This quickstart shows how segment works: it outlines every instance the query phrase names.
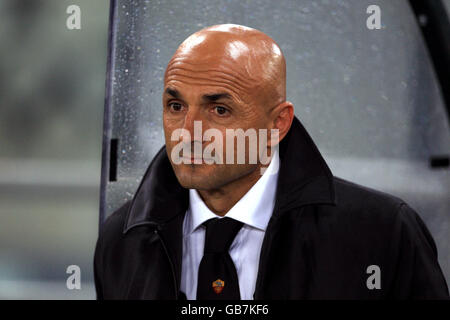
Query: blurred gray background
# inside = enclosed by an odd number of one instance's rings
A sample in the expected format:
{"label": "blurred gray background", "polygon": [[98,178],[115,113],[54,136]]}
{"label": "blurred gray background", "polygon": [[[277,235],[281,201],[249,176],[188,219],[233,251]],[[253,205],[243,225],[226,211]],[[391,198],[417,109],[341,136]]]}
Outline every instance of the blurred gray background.
{"label": "blurred gray background", "polygon": [[[242,24],[265,31],[280,45],[287,59],[288,75],[288,99],[294,103],[297,115],[313,138],[335,175],[399,196],[412,205],[424,219],[437,242],[440,262],[448,281],[450,277],[450,174],[448,168],[430,169],[429,157],[450,154],[449,126],[438,84],[418,27],[406,0],[367,0],[270,1],[220,0],[188,1],[120,1],[116,3],[110,85],[105,146],[113,137],[119,141],[117,182],[104,181],[105,193],[101,201],[106,216],[133,195],[144,171],[155,153],[164,143],[161,122],[162,77],[168,61],[179,44],[189,35],[205,26],[222,23]],[[95,299],[92,272],[92,261],[98,227],[100,180],[109,6],[108,0],[0,0],[0,195],[0,299]],[[382,30],[366,29],[366,8],[371,4],[378,4],[382,11]],[[82,274],[81,290],[67,290],[66,285],[66,267],[79,264]],[[67,8],[71,3],[81,7],[81,30],[66,30]],[[450,11],[450,0],[444,1]]]}
{"label": "blurred gray background", "polygon": [[[268,34],[279,44],[287,60],[287,97],[295,106],[297,116],[309,132],[335,175],[400,197],[413,207],[425,221],[437,243],[440,264],[449,282],[450,278],[450,168],[430,168],[430,157],[450,155],[450,128],[439,86],[417,22],[407,0],[283,0],[275,2],[270,0],[234,1],[209,0],[199,1],[130,1],[118,0],[116,4],[111,79],[108,108],[109,114],[105,147],[109,147],[110,139],[118,139],[117,181],[109,181],[106,173],[102,181],[105,192],[101,199],[105,217],[133,196],[144,172],[154,155],[164,143],[161,100],[165,68],[176,48],[189,35],[206,26],[224,23],[234,23],[256,28]],[[381,30],[369,30],[366,26],[368,5],[379,5],[381,12]],[[107,152],[104,161],[105,168],[109,165]],[[450,9],[450,0],[445,2]]]}
{"label": "blurred gray background", "polygon": [[[109,0],[76,0],[72,1],[54,0],[0,0],[0,245],[0,299],[94,299],[92,259],[97,236],[100,180],[102,125],[104,104]],[[66,268],[70,265],[78,265],[81,269],[81,290],[67,290],[66,285]],[[67,6],[77,4],[81,10],[81,30],[68,30],[66,26]]]}

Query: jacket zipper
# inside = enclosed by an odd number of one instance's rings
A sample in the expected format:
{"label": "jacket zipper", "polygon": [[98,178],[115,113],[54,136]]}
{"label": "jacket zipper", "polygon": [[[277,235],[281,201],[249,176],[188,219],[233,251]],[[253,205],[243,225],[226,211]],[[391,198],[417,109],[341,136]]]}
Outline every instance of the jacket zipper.
{"label": "jacket zipper", "polygon": [[173,262],[171,258],[170,257],[169,253],[165,244],[162,237],[159,233],[157,229],[155,229],[154,232],[159,238],[169,262],[171,269],[173,281],[173,283],[175,291],[175,299],[178,300],[179,296],[178,283],[177,285],[175,270]]}

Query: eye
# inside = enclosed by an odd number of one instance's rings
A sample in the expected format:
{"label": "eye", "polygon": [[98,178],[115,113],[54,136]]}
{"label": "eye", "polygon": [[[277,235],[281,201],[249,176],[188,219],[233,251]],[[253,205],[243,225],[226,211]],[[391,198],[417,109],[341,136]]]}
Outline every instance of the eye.
{"label": "eye", "polygon": [[169,103],[168,105],[171,111],[176,112],[178,112],[182,110],[182,106],[181,104],[176,102],[171,102],[173,103]]}
{"label": "eye", "polygon": [[222,106],[215,106],[214,109],[215,113],[221,116],[226,115],[229,111],[228,109]]}

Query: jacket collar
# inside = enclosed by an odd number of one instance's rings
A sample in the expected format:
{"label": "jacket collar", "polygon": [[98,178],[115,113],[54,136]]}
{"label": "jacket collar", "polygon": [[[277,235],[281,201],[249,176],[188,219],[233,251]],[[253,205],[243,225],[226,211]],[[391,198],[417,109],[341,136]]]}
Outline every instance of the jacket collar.
{"label": "jacket collar", "polygon": [[[309,204],[326,204],[335,205],[335,193],[332,173],[305,128],[295,116],[291,127],[288,133],[279,145],[280,167],[273,218],[278,218],[283,212],[296,207]],[[158,151],[145,173],[130,205],[124,227],[124,233],[136,226],[145,225],[159,225],[168,222],[180,214],[184,214],[188,207],[189,201],[189,192],[179,184],[168,158],[165,146]]]}

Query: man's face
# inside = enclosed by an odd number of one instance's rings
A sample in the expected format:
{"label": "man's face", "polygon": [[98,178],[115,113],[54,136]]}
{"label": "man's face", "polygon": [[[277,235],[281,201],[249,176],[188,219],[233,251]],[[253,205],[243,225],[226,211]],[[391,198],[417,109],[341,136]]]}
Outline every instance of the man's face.
{"label": "man's face", "polygon": [[[226,129],[241,129],[246,130],[253,127],[258,134],[258,129],[268,129],[270,121],[264,102],[263,94],[244,76],[239,64],[230,61],[229,57],[221,55],[209,55],[199,52],[195,54],[183,56],[171,61],[167,69],[164,83],[163,104],[163,122],[167,152],[173,168],[179,182],[183,187],[201,190],[210,190],[218,188],[247,175],[259,168],[259,164],[249,164],[249,139],[246,139],[245,150],[245,164],[237,164],[237,138],[234,142],[234,160],[232,164],[226,162],[226,139],[232,139],[227,136]],[[172,149],[183,140],[172,141],[171,136],[175,129],[186,129],[190,134],[190,142],[192,155],[191,164],[174,164],[172,157]],[[221,147],[223,164],[214,163],[208,165],[203,159],[201,164],[195,164],[193,159],[201,157],[206,146],[213,143]],[[219,130],[224,138],[222,143],[218,141],[205,141],[201,138],[195,137],[194,130],[194,121],[201,121],[201,132],[202,138],[205,131],[212,128]],[[195,144],[200,151],[200,154],[194,154]]]}

